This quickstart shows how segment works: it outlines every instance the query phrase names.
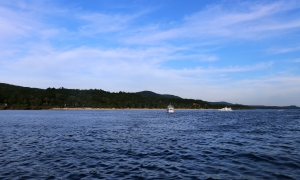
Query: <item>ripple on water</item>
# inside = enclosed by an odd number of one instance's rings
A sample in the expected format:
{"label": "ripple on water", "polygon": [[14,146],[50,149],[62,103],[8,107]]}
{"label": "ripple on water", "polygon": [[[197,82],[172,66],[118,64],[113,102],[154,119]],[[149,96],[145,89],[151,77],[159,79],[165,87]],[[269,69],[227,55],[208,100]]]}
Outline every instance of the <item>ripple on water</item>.
{"label": "ripple on water", "polygon": [[228,113],[213,111],[177,111],[173,114],[167,114],[163,111],[0,111],[0,164],[1,168],[0,179],[151,179],[300,179],[300,116],[299,111],[285,111],[281,112],[271,111],[235,111]]}

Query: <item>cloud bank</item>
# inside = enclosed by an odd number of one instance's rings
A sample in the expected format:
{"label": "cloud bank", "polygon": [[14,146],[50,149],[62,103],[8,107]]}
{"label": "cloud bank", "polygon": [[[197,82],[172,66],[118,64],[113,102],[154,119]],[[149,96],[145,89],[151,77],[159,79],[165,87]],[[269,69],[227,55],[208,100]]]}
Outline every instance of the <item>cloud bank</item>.
{"label": "cloud bank", "polygon": [[[170,10],[167,6],[154,4],[138,9],[128,7],[115,9],[115,4],[110,4],[111,8],[96,9],[92,8],[95,4],[83,8],[79,2],[72,4],[58,1],[32,2],[16,1],[19,3],[0,3],[0,48],[0,82],[40,88],[57,87],[84,89],[97,88],[109,91],[121,91],[134,92],[146,90],[177,95],[185,98],[200,99],[211,101],[226,101],[234,103],[271,105],[300,105],[300,75],[298,59],[300,43],[295,41],[300,31],[300,18],[299,13],[300,3],[296,1],[237,1],[232,4],[228,2],[213,2],[199,6],[198,11],[179,14],[175,18],[166,14]],[[166,17],[163,22],[159,17]]]}

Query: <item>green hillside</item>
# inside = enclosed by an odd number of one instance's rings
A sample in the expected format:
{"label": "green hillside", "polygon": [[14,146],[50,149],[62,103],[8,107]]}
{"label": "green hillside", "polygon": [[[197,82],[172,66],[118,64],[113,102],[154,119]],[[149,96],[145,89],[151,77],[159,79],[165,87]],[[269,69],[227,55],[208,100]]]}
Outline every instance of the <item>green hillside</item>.
{"label": "green hillside", "polygon": [[[178,110],[179,108],[186,109],[200,109],[221,108],[221,105],[212,105],[206,101],[189,99],[183,99],[176,96],[170,95],[165,96],[163,95],[146,97],[138,93],[128,93],[120,91],[119,93],[109,92],[99,89],[80,90],[78,89],[54,88],[41,89],[35,88],[24,87],[0,83],[0,109],[41,109],[62,108],[66,107],[71,108],[81,107],[102,108],[147,108],[151,109],[154,108],[165,109],[171,102]],[[248,106],[231,106],[235,109],[248,109]]]}
{"label": "green hillside", "polygon": [[166,94],[158,94],[151,91],[140,91],[142,92],[138,92],[136,93],[144,97],[156,97],[165,98],[178,99],[182,99],[182,98],[177,96]]}

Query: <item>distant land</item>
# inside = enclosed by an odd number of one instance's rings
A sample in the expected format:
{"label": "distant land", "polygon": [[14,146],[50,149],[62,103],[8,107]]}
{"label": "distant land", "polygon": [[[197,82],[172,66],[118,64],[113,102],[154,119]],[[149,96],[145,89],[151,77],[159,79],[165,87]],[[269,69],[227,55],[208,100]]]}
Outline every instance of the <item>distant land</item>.
{"label": "distant land", "polygon": [[78,89],[67,89],[63,87],[57,88],[50,88],[44,89],[25,87],[7,84],[5,83],[0,83],[0,109],[42,109],[65,108],[100,108],[129,109],[165,109],[170,103],[178,109],[219,109],[228,106],[235,110],[240,109],[300,109],[298,106],[260,106],[262,105],[251,106],[239,104],[234,104],[222,101],[220,102],[209,102],[201,100],[189,99],[185,99],[178,96],[167,94],[159,94],[148,90],[139,92],[125,92],[121,91],[117,92],[110,92],[99,89],[80,90]]}
{"label": "distant land", "polygon": [[[177,96],[166,94],[160,94],[149,91],[133,92],[125,92],[121,91],[117,92],[110,92],[99,89],[80,90],[78,89],[67,89],[63,87],[57,88],[50,88],[44,89],[25,87],[7,84],[5,83],[0,83],[0,109],[42,109],[65,108],[104,108],[127,109],[165,109],[170,103],[175,106],[176,109],[219,109],[225,106],[224,105],[218,104],[212,104],[206,101],[191,99],[185,99]],[[232,105],[231,109],[252,109],[251,107],[243,105]]]}
{"label": "distant land", "polygon": [[181,99],[183,98],[174,95],[164,94],[158,94],[151,91],[140,91],[142,92],[137,92],[137,94],[139,94],[144,97],[158,97],[176,99]]}
{"label": "distant land", "polygon": [[[296,105],[284,106],[272,106],[256,105],[246,105],[253,108],[254,109],[300,109],[300,107],[294,106]],[[229,106],[236,105],[238,104],[234,104],[223,101],[220,102],[210,102],[210,104],[216,105],[216,104]]]}

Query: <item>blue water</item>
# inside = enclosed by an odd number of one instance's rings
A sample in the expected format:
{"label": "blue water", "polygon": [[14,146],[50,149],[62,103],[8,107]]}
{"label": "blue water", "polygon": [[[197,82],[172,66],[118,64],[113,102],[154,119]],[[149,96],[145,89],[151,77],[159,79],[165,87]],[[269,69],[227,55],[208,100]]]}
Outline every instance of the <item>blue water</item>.
{"label": "blue water", "polygon": [[161,110],[131,110],[67,111],[43,110],[39,111],[0,111],[0,179],[153,179],[300,179],[300,111],[292,110],[279,111],[273,110],[261,110],[222,112],[214,111],[178,110],[173,114],[168,114]]}

